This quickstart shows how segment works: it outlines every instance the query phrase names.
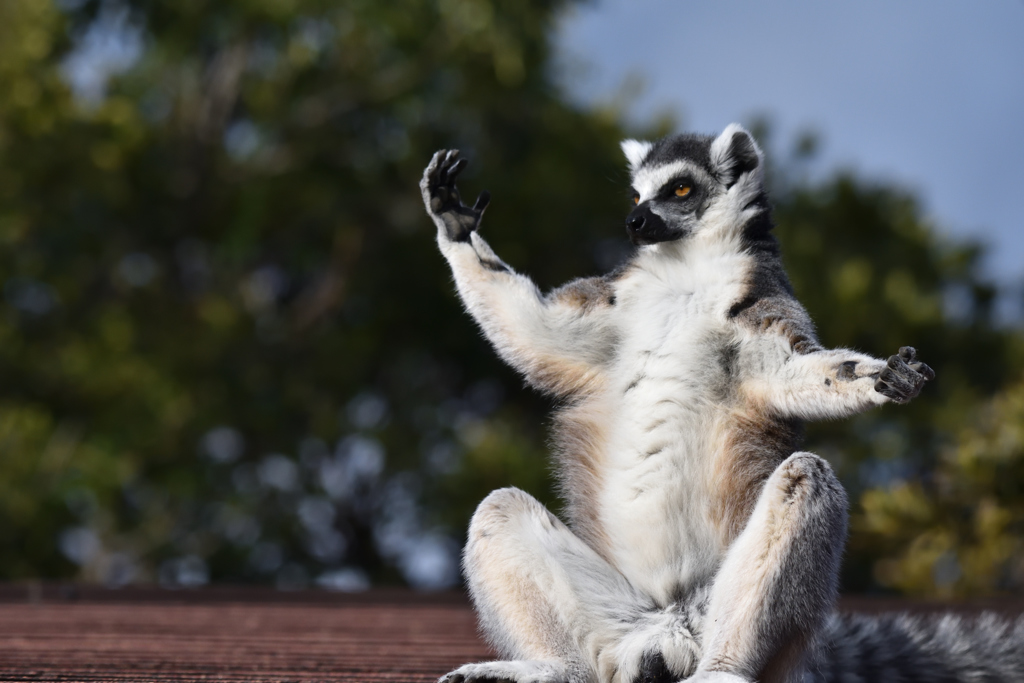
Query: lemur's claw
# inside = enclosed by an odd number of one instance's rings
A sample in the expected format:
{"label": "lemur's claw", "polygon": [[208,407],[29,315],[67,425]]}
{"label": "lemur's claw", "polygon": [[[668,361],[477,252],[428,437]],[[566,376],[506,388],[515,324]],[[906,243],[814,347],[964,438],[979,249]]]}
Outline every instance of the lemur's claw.
{"label": "lemur's claw", "polygon": [[489,193],[482,193],[472,208],[465,206],[462,202],[454,180],[468,164],[468,160],[461,158],[459,150],[438,150],[425,170],[420,186],[428,212],[443,229],[443,234],[447,239],[458,242],[468,241],[470,234],[477,229],[484,210],[489,202]]}
{"label": "lemur's claw", "polygon": [[897,403],[906,403],[918,395],[926,382],[935,378],[935,373],[931,368],[916,358],[916,350],[912,347],[902,347],[897,355],[890,356],[885,367],[879,374],[873,389]]}
{"label": "lemur's claw", "polygon": [[900,358],[906,363],[910,369],[924,376],[925,380],[929,381],[935,379],[935,374],[934,370],[924,363],[916,359],[916,350],[912,347],[901,347],[899,354]]}
{"label": "lemur's claw", "polygon": [[909,364],[910,369],[922,375],[926,381],[934,380],[936,375],[933,369],[929,366],[921,362],[917,362]]}

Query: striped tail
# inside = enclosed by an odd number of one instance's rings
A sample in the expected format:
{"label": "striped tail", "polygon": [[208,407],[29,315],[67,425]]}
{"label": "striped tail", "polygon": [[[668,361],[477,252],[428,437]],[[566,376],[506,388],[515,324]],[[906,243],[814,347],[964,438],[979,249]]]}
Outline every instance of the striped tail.
{"label": "striped tail", "polygon": [[806,673],[801,683],[1024,683],[1024,614],[1013,621],[988,612],[973,618],[954,615],[918,616],[899,614],[873,616],[836,614],[829,620],[808,659]]}

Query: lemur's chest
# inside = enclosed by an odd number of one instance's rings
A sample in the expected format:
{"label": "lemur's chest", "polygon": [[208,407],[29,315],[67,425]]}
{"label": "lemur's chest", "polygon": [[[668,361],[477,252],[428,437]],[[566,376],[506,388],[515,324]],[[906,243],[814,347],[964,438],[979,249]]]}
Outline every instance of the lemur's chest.
{"label": "lemur's chest", "polygon": [[729,310],[744,294],[747,288],[745,276],[749,269],[748,259],[738,256],[711,260],[695,268],[666,273],[641,272],[624,282],[617,293],[620,343],[615,366],[610,374],[612,392],[618,392],[621,405],[628,410],[639,410],[650,416],[654,412],[681,418],[720,406],[728,401],[737,372],[736,364],[741,341],[740,328],[729,316]]}
{"label": "lemur's chest", "polygon": [[727,442],[729,416],[735,399],[741,341],[738,326],[729,318],[728,310],[745,293],[744,263],[725,259],[697,273],[682,273],[673,279],[641,273],[635,281],[626,282],[619,297],[621,321],[619,354],[608,385],[606,398],[612,406],[603,501],[606,514],[606,526],[615,562],[626,575],[643,583],[650,594],[658,596],[715,571],[721,536],[713,520],[714,474],[715,462]]}

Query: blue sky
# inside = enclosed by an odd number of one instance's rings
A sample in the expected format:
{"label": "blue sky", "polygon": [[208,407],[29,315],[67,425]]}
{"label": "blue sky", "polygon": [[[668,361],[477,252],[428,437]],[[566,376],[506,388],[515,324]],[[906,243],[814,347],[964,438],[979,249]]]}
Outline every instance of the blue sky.
{"label": "blue sky", "polygon": [[989,0],[973,3],[938,0],[865,0],[855,3],[732,0],[698,3],[675,0],[597,0],[571,11],[562,21],[557,37],[566,85],[575,98],[592,104],[612,100],[630,76],[642,79],[645,88],[627,104],[630,117],[638,121],[671,109],[685,129],[714,133],[733,120],[747,122],[760,113],[771,116],[781,148],[800,130],[810,128],[820,133],[824,142],[817,172],[845,166],[866,176],[893,180],[916,191],[938,227],[947,234],[979,237],[993,246],[987,265],[990,274],[1005,284],[1017,286],[1024,280],[1024,0]]}

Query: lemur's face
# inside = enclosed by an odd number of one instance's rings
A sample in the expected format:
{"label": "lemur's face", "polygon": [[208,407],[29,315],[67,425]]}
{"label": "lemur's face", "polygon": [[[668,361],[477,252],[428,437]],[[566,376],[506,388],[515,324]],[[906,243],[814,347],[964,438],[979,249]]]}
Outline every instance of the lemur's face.
{"label": "lemur's face", "polygon": [[750,135],[734,123],[718,138],[694,135],[682,135],[664,138],[654,143],[629,140],[623,142],[622,147],[630,163],[632,174],[632,200],[635,206],[626,219],[627,234],[636,246],[683,239],[700,230],[704,213],[744,175],[759,167],[760,153]]}

